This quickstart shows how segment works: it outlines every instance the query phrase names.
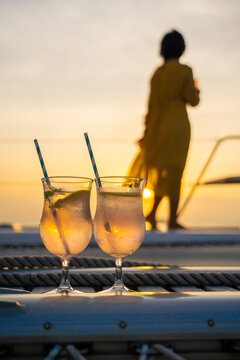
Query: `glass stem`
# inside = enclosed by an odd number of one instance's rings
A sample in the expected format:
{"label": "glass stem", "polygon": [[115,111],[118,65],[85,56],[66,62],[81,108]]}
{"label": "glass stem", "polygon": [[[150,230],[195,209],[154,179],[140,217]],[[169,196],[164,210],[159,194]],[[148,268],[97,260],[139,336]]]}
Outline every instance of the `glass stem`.
{"label": "glass stem", "polygon": [[123,278],[122,271],[122,258],[116,258],[115,261],[115,267],[116,265],[115,272],[115,278],[113,287],[119,289],[124,288]]}
{"label": "glass stem", "polygon": [[72,290],[72,288],[70,284],[69,277],[69,259],[64,259],[66,258],[62,259],[61,258],[62,264],[62,277],[61,282],[59,288],[60,291],[62,292],[66,291],[67,292],[71,290]]}

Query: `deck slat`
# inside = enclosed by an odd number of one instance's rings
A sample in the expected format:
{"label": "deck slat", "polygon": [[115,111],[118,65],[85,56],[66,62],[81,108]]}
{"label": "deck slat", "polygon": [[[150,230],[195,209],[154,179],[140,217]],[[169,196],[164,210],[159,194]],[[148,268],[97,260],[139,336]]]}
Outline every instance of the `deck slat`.
{"label": "deck slat", "polygon": [[86,287],[82,286],[76,287],[78,286],[75,287],[73,288],[79,291],[81,291],[87,293],[95,293],[95,289],[92,287],[84,286]]}
{"label": "deck slat", "polygon": [[144,292],[160,292],[169,293],[169,291],[164,288],[160,286],[139,286],[138,288],[137,286],[137,291]]}
{"label": "deck slat", "polygon": [[239,291],[236,289],[231,287],[225,286],[206,286],[203,288],[207,291]]}
{"label": "deck slat", "polygon": [[36,294],[40,294],[56,289],[56,287],[55,286],[51,286],[45,287],[46,286],[42,286],[40,287],[34,287],[36,288],[32,289],[32,293]]}
{"label": "deck slat", "polygon": [[202,292],[205,291],[200,288],[193,286],[172,286],[171,289],[175,292]]}
{"label": "deck slat", "polygon": [[[54,286],[50,286],[46,287],[42,286],[43,287],[35,287],[32,291],[32,293],[39,294],[50,291],[56,289],[56,287]],[[75,289],[82,292],[87,293],[95,293],[95,291],[93,287],[85,287],[82,286],[78,287],[74,287],[74,289]]]}

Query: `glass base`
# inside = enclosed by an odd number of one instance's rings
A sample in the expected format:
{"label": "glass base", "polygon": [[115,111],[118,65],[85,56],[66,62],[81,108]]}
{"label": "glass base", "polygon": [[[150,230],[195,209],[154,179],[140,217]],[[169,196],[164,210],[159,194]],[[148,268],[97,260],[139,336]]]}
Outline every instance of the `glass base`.
{"label": "glass base", "polygon": [[110,294],[108,293],[117,294],[119,295],[123,293],[128,293],[135,292],[135,291],[128,288],[123,284],[119,284],[115,285],[115,283],[113,286],[108,289],[98,292],[98,294]]}
{"label": "glass base", "polygon": [[50,291],[44,292],[44,294],[60,294],[65,296],[69,294],[84,294],[84,292],[71,288],[73,287],[67,288],[63,288],[59,287]]}

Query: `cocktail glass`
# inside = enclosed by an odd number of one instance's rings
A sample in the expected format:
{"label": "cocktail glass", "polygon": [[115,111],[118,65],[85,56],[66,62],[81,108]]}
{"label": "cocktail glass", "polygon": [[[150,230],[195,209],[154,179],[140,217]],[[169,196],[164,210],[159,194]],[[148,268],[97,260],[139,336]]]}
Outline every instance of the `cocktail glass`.
{"label": "cocktail glass", "polygon": [[69,264],[71,257],[80,253],[86,248],[91,238],[92,232],[92,222],[90,210],[90,195],[93,179],[78,177],[49,177],[49,186],[45,178],[42,179],[44,194],[44,205],[42,217],[40,223],[40,232],[42,240],[46,248],[52,253],[60,258],[62,263],[62,275],[61,282],[58,288],[47,293],[80,293],[71,287],[69,279]]}
{"label": "cocktail glass", "polygon": [[[130,177],[100,177],[100,185],[102,186],[97,186],[97,205],[94,223],[94,235],[99,247],[106,253],[114,257],[116,266],[114,283],[112,287],[104,292],[124,292],[131,291],[123,284],[122,269],[122,263],[124,258],[131,254],[139,248],[143,240],[145,233],[145,220],[143,212],[142,194],[145,183],[145,179]],[[97,185],[99,184],[99,181],[96,181]]]}

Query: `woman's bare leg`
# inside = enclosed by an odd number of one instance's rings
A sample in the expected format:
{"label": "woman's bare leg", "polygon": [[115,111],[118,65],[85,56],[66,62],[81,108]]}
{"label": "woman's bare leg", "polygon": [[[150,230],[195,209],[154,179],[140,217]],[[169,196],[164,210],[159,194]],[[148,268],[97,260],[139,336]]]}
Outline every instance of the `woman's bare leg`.
{"label": "woman's bare leg", "polygon": [[168,181],[168,189],[170,205],[170,212],[168,228],[171,229],[184,229],[184,227],[177,222],[177,211],[179,203],[180,195],[181,184],[182,170],[177,168],[169,168],[168,171],[169,176]]}
{"label": "woman's bare leg", "polygon": [[169,225],[169,229],[185,229],[184,227],[177,222],[177,212],[179,201],[180,200],[171,200],[170,198],[170,212]]}
{"label": "woman's bare leg", "polygon": [[152,209],[150,213],[146,218],[146,222],[147,221],[151,224],[152,228],[152,230],[156,230],[157,229],[156,224],[156,212],[160,202],[161,202],[162,198],[163,197],[158,197],[156,196],[154,200],[154,204]]}

